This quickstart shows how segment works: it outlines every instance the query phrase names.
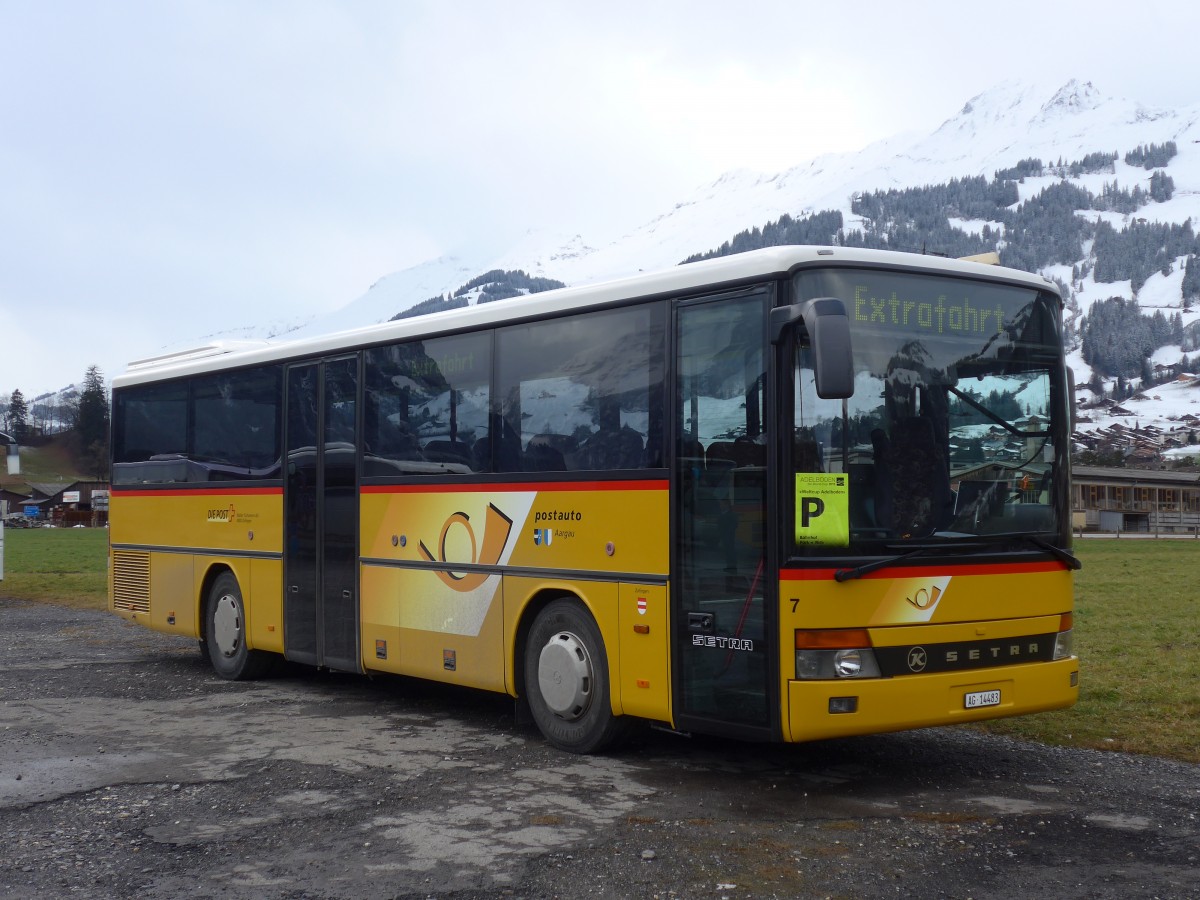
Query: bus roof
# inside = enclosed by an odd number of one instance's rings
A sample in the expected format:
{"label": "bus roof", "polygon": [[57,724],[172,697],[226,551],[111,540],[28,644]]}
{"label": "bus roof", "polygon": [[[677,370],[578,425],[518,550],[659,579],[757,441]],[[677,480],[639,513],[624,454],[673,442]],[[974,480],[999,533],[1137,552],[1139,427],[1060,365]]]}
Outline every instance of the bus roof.
{"label": "bus roof", "polygon": [[217,342],[129,363],[126,372],[113,378],[113,388],[213,371],[301,358],[331,356],[363,346],[415,339],[621,303],[632,299],[674,295],[699,290],[725,288],[788,275],[797,269],[818,265],[844,265],[881,266],[1004,282],[1036,290],[1059,291],[1043,276],[981,263],[913,253],[837,247],[788,245],[745,252],[609,281],[564,288],[356,328],[309,339],[272,342]]}

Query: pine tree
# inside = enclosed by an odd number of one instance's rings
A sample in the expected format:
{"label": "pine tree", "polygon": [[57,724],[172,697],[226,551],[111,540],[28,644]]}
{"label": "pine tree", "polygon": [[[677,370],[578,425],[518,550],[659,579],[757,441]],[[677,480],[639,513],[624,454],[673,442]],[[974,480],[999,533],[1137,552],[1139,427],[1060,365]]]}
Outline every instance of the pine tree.
{"label": "pine tree", "polygon": [[10,398],[7,417],[9,432],[17,441],[21,441],[28,435],[28,407],[23,395],[19,389],[14,389]]}
{"label": "pine tree", "polygon": [[108,467],[109,402],[102,375],[97,366],[93,365],[87,371],[76,409],[75,431],[80,462],[94,474],[101,477]]}
{"label": "pine tree", "polygon": [[1155,385],[1155,373],[1153,363],[1148,357],[1142,361],[1141,382],[1141,389],[1145,390]]}
{"label": "pine tree", "polygon": [[1196,264],[1196,257],[1194,253],[1187,257],[1182,285],[1182,301],[1184,310],[1189,309],[1193,303],[1200,299],[1200,265]]}
{"label": "pine tree", "polygon": [[1157,202],[1164,202],[1172,198],[1174,188],[1174,180],[1164,172],[1160,171],[1155,171],[1150,178],[1150,195],[1153,200]]}

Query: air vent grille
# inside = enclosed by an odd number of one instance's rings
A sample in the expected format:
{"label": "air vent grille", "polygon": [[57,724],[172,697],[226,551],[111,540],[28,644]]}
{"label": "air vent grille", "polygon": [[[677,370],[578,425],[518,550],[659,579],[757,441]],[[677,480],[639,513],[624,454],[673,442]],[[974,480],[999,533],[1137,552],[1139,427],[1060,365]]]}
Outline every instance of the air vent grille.
{"label": "air vent grille", "polygon": [[144,614],[149,613],[150,607],[150,554],[146,552],[113,550],[113,592],[115,609]]}

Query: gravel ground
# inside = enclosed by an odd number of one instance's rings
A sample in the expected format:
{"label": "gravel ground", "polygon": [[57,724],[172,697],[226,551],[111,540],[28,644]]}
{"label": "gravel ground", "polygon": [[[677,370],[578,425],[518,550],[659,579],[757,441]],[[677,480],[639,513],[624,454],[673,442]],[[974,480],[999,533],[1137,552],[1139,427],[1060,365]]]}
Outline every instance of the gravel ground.
{"label": "gravel ground", "polygon": [[154,634],[102,613],[0,599],[0,897],[472,898],[1061,897],[1200,897],[1200,768],[1156,759],[1042,747],[958,728],[795,746],[763,746],[646,731],[619,753],[586,759],[555,752],[535,731],[517,726],[508,699],[409,680],[297,671],[255,683],[221,682],[203,663],[194,644]]}

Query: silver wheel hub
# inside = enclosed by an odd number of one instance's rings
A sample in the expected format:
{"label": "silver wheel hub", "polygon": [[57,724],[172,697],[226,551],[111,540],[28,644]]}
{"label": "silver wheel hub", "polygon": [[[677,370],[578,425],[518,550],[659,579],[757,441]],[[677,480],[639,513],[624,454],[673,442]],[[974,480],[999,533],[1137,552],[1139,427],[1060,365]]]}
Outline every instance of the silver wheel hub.
{"label": "silver wheel hub", "polygon": [[220,653],[226,657],[232,657],[237,653],[241,645],[242,621],[240,605],[233,595],[225,594],[217,600],[214,612],[212,637]]}
{"label": "silver wheel hub", "polygon": [[580,718],[587,710],[591,702],[594,679],[591,659],[585,646],[576,636],[568,632],[561,632],[554,635],[542,649],[539,657],[538,680],[542,698],[552,713],[562,719],[573,720]]}

